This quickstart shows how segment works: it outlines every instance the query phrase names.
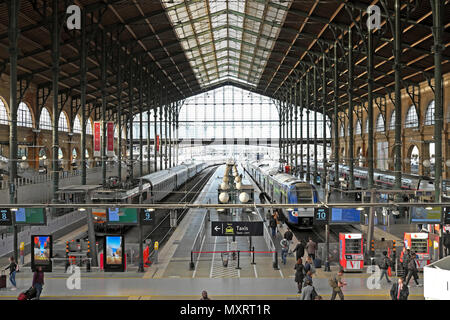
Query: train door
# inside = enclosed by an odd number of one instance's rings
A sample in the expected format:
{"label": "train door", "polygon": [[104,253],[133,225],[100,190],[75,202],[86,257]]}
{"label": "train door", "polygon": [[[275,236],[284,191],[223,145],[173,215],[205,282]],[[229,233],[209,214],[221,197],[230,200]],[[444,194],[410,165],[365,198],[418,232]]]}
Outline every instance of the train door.
{"label": "train door", "polygon": [[408,248],[410,248],[411,252],[415,252],[417,257],[417,261],[419,269],[423,269],[423,267],[429,264],[431,257],[430,252],[429,237],[429,233],[404,233],[404,245]]}
{"label": "train door", "polygon": [[344,271],[362,271],[364,266],[363,243],[363,238],[361,233],[339,233],[339,247],[340,265],[343,267]]}

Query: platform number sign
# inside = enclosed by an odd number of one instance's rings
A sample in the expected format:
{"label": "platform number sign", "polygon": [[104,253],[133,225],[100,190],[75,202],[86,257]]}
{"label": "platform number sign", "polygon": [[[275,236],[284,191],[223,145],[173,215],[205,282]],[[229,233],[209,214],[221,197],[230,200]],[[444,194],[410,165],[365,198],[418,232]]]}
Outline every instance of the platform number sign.
{"label": "platform number sign", "polygon": [[328,224],[329,218],[329,208],[323,207],[319,208],[314,208],[314,215],[313,224],[316,225],[324,225]]}
{"label": "platform number sign", "polygon": [[11,212],[10,209],[6,208],[2,208],[4,209],[0,209],[0,225],[5,226],[11,226],[12,224]]}
{"label": "platform number sign", "polygon": [[140,217],[141,215],[141,224],[144,225],[152,224],[153,220],[154,211],[150,209],[142,209],[141,212]]}

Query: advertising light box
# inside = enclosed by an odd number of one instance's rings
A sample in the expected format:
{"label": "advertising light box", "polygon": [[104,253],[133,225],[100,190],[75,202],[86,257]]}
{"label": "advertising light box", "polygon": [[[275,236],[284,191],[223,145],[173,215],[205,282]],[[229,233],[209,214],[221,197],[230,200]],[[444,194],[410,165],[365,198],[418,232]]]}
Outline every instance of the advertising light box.
{"label": "advertising light box", "polygon": [[15,224],[34,225],[45,225],[46,223],[46,214],[44,208],[18,208],[15,212]]}
{"label": "advertising light box", "polygon": [[428,209],[424,207],[411,207],[411,223],[424,223],[437,224],[441,223],[441,207],[434,207],[430,209]]}
{"label": "advertising light box", "polygon": [[103,257],[104,261],[104,267],[106,272],[110,271],[111,272],[124,272],[125,268],[124,237],[117,235],[106,235],[105,238],[104,253]]}
{"label": "advertising light box", "polygon": [[52,260],[51,262],[52,254],[52,235],[31,235],[31,265],[32,271],[35,271],[37,267],[41,267],[44,272],[52,272]]}
{"label": "advertising light box", "polygon": [[331,224],[357,224],[361,223],[361,211],[358,210],[354,208],[332,208],[331,212],[330,223]]}
{"label": "advertising light box", "polygon": [[108,208],[107,221],[108,224],[116,224],[137,225],[138,223],[138,209],[134,208]]}

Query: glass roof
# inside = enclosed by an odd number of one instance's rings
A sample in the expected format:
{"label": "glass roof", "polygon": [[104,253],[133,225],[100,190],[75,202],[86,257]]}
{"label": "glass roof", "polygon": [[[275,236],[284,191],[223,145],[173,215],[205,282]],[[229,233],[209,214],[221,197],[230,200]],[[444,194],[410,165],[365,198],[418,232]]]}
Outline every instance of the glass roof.
{"label": "glass roof", "polygon": [[171,0],[162,0],[170,19],[188,59],[200,84],[204,88],[223,81],[230,80],[237,81],[251,87],[256,87],[263,72],[266,64],[285,19],[292,0]]}

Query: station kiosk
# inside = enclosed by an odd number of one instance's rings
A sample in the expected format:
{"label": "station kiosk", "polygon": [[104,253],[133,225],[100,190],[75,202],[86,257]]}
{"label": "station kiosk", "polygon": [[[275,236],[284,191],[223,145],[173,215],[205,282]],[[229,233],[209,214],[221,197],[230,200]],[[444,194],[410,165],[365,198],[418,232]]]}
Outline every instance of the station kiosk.
{"label": "station kiosk", "polygon": [[430,264],[431,256],[430,252],[429,233],[404,233],[404,243],[405,247],[410,249],[411,251],[416,253],[419,270],[422,270],[424,266]]}
{"label": "station kiosk", "polygon": [[362,272],[364,265],[363,242],[363,237],[361,233],[339,233],[339,258],[340,264],[345,271],[353,271]]}

